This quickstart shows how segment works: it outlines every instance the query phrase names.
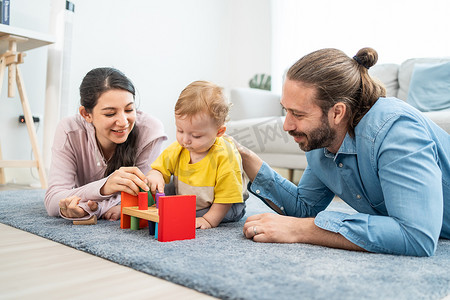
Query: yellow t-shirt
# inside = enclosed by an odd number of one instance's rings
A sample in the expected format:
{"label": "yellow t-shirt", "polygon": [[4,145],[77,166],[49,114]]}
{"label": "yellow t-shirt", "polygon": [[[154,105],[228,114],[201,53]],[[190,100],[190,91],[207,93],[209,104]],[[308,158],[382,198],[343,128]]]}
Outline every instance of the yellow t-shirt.
{"label": "yellow t-shirt", "polygon": [[184,195],[193,194],[197,196],[197,210],[203,209],[209,207],[214,203],[239,203],[243,202],[242,169],[241,157],[233,142],[224,137],[218,137],[206,156],[200,161],[190,165],[190,153],[177,142],[173,143],[163,151],[151,166],[162,173],[166,183],[169,183],[172,174],[177,195]]}

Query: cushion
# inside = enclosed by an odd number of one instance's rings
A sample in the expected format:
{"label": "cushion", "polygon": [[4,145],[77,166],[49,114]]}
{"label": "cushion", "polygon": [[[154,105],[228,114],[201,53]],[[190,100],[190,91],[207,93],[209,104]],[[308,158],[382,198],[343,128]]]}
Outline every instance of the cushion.
{"label": "cushion", "polygon": [[282,108],[280,104],[280,95],[264,90],[252,88],[232,88],[230,91],[230,101],[232,104],[230,111],[230,120],[240,120],[244,119],[274,116],[282,116]]}
{"label": "cushion", "polygon": [[372,77],[377,79],[383,83],[386,89],[386,93],[388,97],[397,97],[399,86],[398,81],[398,77],[399,65],[395,64],[379,64],[381,65],[376,65],[369,69],[369,75]]}
{"label": "cushion", "polygon": [[405,61],[400,65],[398,73],[399,89],[397,97],[398,98],[406,101],[408,93],[410,81],[415,64],[428,64],[435,63],[433,64],[441,63],[450,62],[450,57],[445,57],[443,58],[415,58],[409,59]]}
{"label": "cushion", "polygon": [[435,64],[415,64],[411,78],[407,100],[409,104],[424,112],[450,109],[450,62],[445,63]]}
{"label": "cushion", "polygon": [[450,134],[450,110],[445,110],[441,111],[437,111],[425,112],[423,114],[443,129],[449,134]]}

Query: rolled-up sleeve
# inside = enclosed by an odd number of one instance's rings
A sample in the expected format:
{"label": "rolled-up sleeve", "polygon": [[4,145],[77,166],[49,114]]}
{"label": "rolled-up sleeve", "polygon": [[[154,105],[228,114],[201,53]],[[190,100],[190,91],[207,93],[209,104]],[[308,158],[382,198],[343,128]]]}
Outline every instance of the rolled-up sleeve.
{"label": "rolled-up sleeve", "polygon": [[268,205],[267,199],[276,206],[286,215],[298,217],[313,217],[326,208],[333,198],[334,194],[321,183],[307,167],[298,186],[283,177],[271,168],[264,162],[254,180],[249,186],[249,190]]}

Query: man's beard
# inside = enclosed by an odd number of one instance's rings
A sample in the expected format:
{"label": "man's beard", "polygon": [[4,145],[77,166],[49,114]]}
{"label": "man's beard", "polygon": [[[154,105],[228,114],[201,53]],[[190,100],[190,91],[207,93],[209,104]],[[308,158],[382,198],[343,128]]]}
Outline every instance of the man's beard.
{"label": "man's beard", "polygon": [[307,134],[299,132],[292,130],[287,132],[294,137],[305,137],[307,142],[298,142],[300,149],[306,152],[316,149],[323,148],[331,146],[336,137],[336,131],[330,127],[328,120],[324,114],[321,120],[322,121],[321,125],[313,130]]}

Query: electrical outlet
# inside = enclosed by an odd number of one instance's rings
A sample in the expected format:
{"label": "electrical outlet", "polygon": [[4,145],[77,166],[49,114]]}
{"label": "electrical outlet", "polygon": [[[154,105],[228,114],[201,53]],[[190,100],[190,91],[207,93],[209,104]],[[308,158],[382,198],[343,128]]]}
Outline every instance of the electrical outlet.
{"label": "electrical outlet", "polygon": [[[25,119],[24,115],[20,115],[18,119],[19,123],[24,124],[25,124]],[[38,123],[40,122],[40,118],[37,116],[33,116],[32,119],[33,117],[33,121],[34,123]]]}

